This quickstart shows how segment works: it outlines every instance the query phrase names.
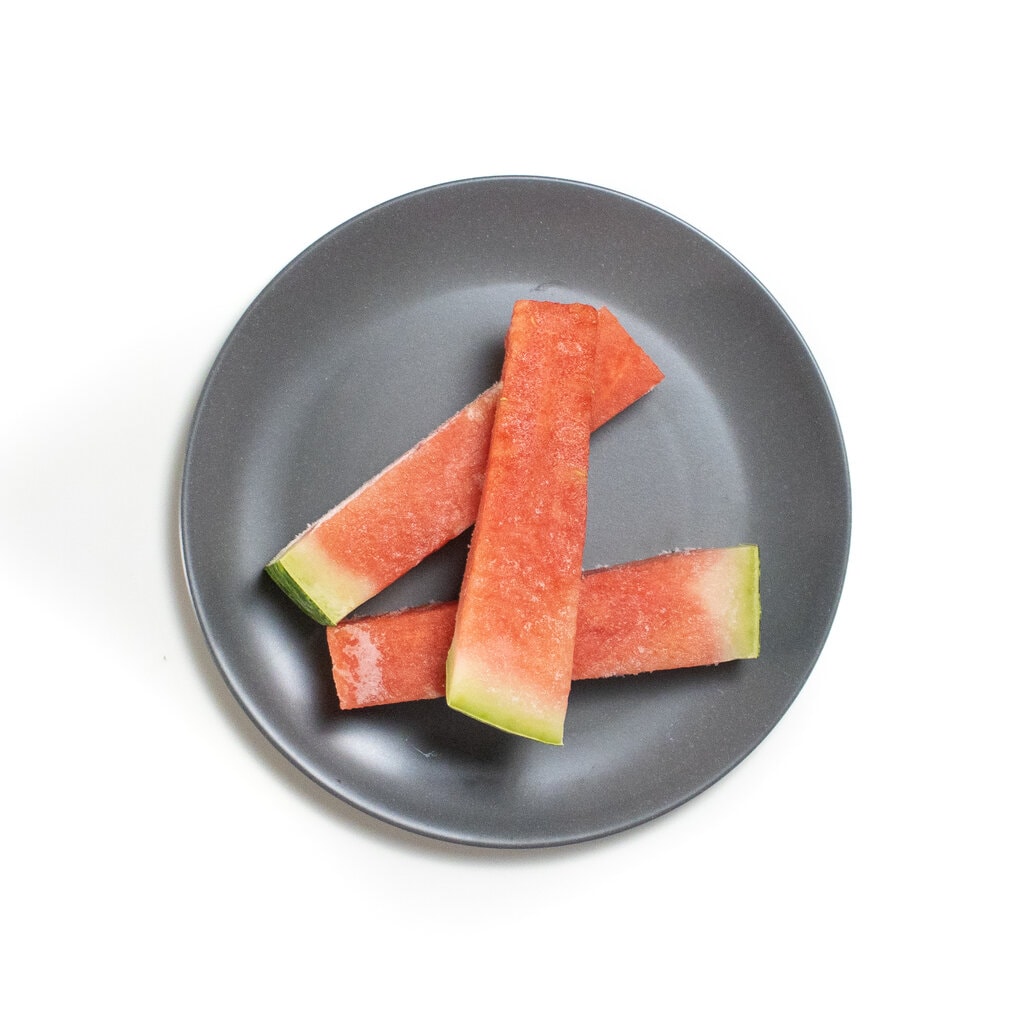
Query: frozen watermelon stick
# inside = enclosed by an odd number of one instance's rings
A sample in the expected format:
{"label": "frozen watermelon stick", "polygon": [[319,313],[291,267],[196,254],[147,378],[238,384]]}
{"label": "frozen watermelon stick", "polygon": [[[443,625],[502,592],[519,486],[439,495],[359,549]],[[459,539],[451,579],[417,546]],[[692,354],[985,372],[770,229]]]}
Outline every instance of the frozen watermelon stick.
{"label": "frozen watermelon stick", "polygon": [[446,695],[449,707],[509,732],[552,744],[561,744],[570,683],[586,524],[593,372],[597,335],[597,313],[591,306],[522,300],[515,304],[505,344],[501,397],[495,416],[481,498],[462,583],[447,670]]}
{"label": "frozen watermelon stick", "polygon": [[[583,572],[572,669],[573,680],[603,678],[714,664],[758,657],[760,642],[759,554],[754,545],[725,548],[670,552],[648,559]],[[457,602],[452,601],[348,620],[326,630],[339,704],[343,710],[441,697],[445,694],[445,662],[454,631]]]}
{"label": "frozen watermelon stick", "polygon": [[[336,622],[472,525],[476,518],[495,410],[501,391],[500,381],[448,420],[443,425],[301,533],[268,563],[267,572],[298,606],[323,625]],[[607,309],[598,310],[598,340],[591,428],[596,429],[653,388],[664,375]]]}

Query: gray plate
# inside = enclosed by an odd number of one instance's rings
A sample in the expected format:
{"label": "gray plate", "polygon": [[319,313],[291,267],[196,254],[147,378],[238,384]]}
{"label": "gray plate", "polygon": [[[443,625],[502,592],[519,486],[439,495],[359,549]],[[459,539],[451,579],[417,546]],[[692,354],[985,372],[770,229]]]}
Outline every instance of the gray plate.
{"label": "gray plate", "polygon": [[[850,530],[849,480],[840,429],[823,379],[795,327],[764,288],[725,251],[685,223],[636,199],[588,185],[555,179],[504,177],[446,183],[389,201],[336,228],[300,255],[267,286],[231,333],[211,370],[196,409],[184,466],[180,514],[185,568],[198,619],[225,680],[245,710],[282,753],[326,789],[370,814],[423,835],[484,846],[526,847],[565,844],[614,833],[674,808],[715,782],[750,752],[776,724],[808,677],[829,632],[845,574]],[[570,700],[564,747],[551,747],[499,732],[432,701],[342,714],[336,708],[324,632],[295,609],[262,573],[263,564],[308,523],[417,441],[500,376],[502,340],[514,300],[523,297],[607,304],[667,374],[664,383],[593,436],[587,566],[645,557],[672,548],[758,543],[762,555],[763,652],[757,661],[576,685]],[[370,612],[456,596],[467,545],[465,536],[452,542],[365,607]]]}

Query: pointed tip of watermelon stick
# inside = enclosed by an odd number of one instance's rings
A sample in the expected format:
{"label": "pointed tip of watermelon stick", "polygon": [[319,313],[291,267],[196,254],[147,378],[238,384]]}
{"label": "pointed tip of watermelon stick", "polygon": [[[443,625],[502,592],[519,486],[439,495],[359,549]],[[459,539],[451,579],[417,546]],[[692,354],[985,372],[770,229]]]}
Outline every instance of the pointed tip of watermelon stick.
{"label": "pointed tip of watermelon stick", "polygon": [[664,373],[625,329],[613,313],[606,307],[601,307],[597,312],[599,327],[594,371],[595,375],[595,388],[592,410],[592,427],[596,430],[641,397],[647,394],[664,379]]}

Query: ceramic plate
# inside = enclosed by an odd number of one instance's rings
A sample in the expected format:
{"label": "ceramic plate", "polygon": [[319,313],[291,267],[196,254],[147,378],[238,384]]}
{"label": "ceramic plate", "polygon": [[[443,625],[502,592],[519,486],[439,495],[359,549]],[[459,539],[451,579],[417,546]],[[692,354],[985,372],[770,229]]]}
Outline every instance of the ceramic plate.
{"label": "ceramic plate", "polygon": [[[850,528],[849,480],[840,429],[823,378],[793,323],[756,279],[719,246],[674,216],[634,198],[586,184],[546,178],[504,177],[451,182],[396,198],[336,228],[297,257],[260,294],[224,343],[197,403],[185,460],[180,506],[184,565],[197,615],[215,660],[235,697],[281,753],[335,796],[399,827],[447,841],[502,847],[550,846],[592,839],[634,826],[682,804],[726,774],[762,740],[783,715],[812,671],[833,620],[846,567]],[[669,549],[757,543],[762,560],[762,655],[755,661],[577,684],[571,694],[563,747],[552,747],[499,732],[432,701],[344,713],[337,711],[323,630],[289,603],[262,571],[266,561],[304,527],[499,378],[502,341],[514,301],[521,296],[607,305],[666,373],[664,383],[593,435],[586,567],[641,558]],[[370,612],[456,597],[468,543],[464,535],[363,607]]]}

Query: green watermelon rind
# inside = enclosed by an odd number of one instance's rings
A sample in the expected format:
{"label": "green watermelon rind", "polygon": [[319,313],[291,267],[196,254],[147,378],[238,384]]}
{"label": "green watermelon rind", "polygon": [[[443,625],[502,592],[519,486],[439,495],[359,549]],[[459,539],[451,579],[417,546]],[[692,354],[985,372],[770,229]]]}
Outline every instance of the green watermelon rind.
{"label": "green watermelon rind", "polygon": [[304,588],[294,579],[285,566],[282,561],[275,561],[268,564],[265,568],[266,573],[289,598],[304,612],[318,623],[322,625],[333,625],[337,620],[333,619],[315,603]]}
{"label": "green watermelon rind", "polygon": [[729,553],[732,571],[735,575],[737,590],[736,615],[734,628],[731,638],[733,659],[756,659],[760,653],[760,625],[762,612],[760,590],[760,548],[755,544],[735,546]]}
{"label": "green watermelon rind", "polygon": [[319,623],[325,625],[334,625],[376,592],[373,583],[346,570],[331,559],[311,535],[306,534],[297,538],[266,566],[265,570],[294,603]]}
{"label": "green watermelon rind", "polygon": [[450,652],[446,664],[446,699],[449,707],[471,718],[508,733],[554,746],[563,746],[564,723],[561,716],[554,720],[550,714],[525,715],[521,708],[514,708],[508,701],[496,700],[493,693],[485,693],[482,679],[472,672],[455,675],[453,671],[453,656]]}

